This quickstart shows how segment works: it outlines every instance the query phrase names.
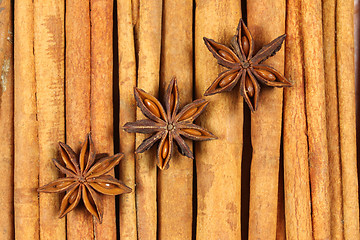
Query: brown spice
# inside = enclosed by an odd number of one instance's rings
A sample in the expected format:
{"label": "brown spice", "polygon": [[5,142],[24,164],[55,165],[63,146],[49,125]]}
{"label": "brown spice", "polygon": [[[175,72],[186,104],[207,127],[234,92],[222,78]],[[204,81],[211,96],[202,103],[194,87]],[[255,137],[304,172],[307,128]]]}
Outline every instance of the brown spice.
{"label": "brown spice", "polygon": [[2,207],[2,216],[0,219],[0,239],[14,239],[14,205],[13,201],[14,197],[13,191],[14,187],[14,178],[13,174],[14,160],[14,64],[13,60],[14,56],[12,35],[13,31],[13,23],[12,18],[13,14],[12,3],[10,0],[5,0],[0,3],[0,8],[4,8],[3,9],[0,15],[0,21],[2,25],[0,29],[0,73],[1,77],[0,84],[0,143],[1,141],[0,149],[1,155],[0,162],[2,174],[0,176],[0,192],[2,192],[0,199]]}
{"label": "brown spice", "polygon": [[[136,106],[133,100],[133,89],[136,85],[136,72],[135,49],[132,16],[132,4],[137,1],[125,0],[117,0],[118,36],[122,36],[118,40],[118,51],[119,59],[121,59],[118,64],[119,74],[119,109],[119,126],[123,125],[128,121],[135,121]],[[119,213],[119,223],[121,231],[119,233],[120,239],[137,240],[137,226],[136,219],[137,217],[135,201],[135,191],[128,194],[124,194],[120,196]],[[120,152],[124,153],[126,158],[121,161],[119,165],[119,178],[128,186],[135,190],[135,135],[128,134],[120,129]]]}
{"label": "brown spice", "polygon": [[249,30],[244,23],[242,19],[240,19],[236,35],[232,38],[231,45],[232,49],[211,39],[204,38],[205,43],[209,50],[217,60],[219,64],[229,69],[219,74],[219,75],[206,91],[205,96],[227,91],[231,91],[240,79],[240,92],[253,113],[256,110],[260,91],[259,81],[260,82],[268,86],[277,87],[287,87],[292,85],[280,72],[269,66],[261,63],[270,57],[275,55],[281,48],[282,43],[285,39],[286,35],[282,35],[272,41],[261,49],[254,55],[254,40]]}
{"label": "brown spice", "polygon": [[99,205],[99,198],[97,192],[107,195],[117,195],[131,192],[131,189],[121,182],[110,175],[105,175],[108,173],[118,164],[123,156],[121,153],[112,156],[96,159],[96,155],[94,145],[90,134],[88,134],[85,140],[78,157],[76,153],[67,145],[60,142],[59,145],[62,161],[59,161],[53,158],[53,161],[56,166],[66,177],[58,179],[38,189],[39,192],[58,193],[67,191],[61,203],[60,210],[60,218],[61,218],[74,209],[79,204],[81,197],[86,208],[101,224],[102,220],[102,212]]}
{"label": "brown spice", "polygon": [[307,132],[309,147],[309,154],[308,158],[310,170],[311,200],[312,214],[313,239],[330,239],[331,219],[330,212],[329,177],[328,144],[327,140],[326,117],[325,88],[323,49],[323,34],[321,5],[323,1],[315,0],[303,0],[301,3],[301,23],[303,40],[304,58],[305,91],[306,101]]}
{"label": "brown spice", "polygon": [[[182,110],[178,112],[179,106],[179,96],[176,78],[173,78],[169,85],[165,95],[165,109],[157,99],[151,95],[140,89],[135,88],[134,93],[137,104],[143,113],[148,119],[143,120],[139,120],[135,122],[129,122],[124,125],[124,130],[129,132],[146,133],[144,134],[150,133],[154,135],[144,140],[138,148],[137,147],[136,153],[141,153],[149,149],[156,142],[160,140],[157,153],[157,165],[162,170],[167,169],[171,158],[175,140],[181,150],[181,154],[193,159],[193,154],[181,135],[192,140],[201,141],[215,139],[216,137],[211,133],[203,128],[192,123],[205,109],[209,102],[201,98],[185,106]],[[193,129],[197,131],[197,135],[192,133]]]}
{"label": "brown spice", "polygon": [[[65,111],[64,100],[65,95],[64,72],[64,49],[65,41],[64,28],[65,8],[64,1],[60,0],[50,0],[45,2],[39,1],[34,1],[34,45],[35,65],[37,110],[39,149],[39,184],[40,186],[59,178],[60,174],[56,167],[48,163],[49,159],[53,158],[57,152],[57,141],[65,141]],[[57,220],[58,210],[60,206],[59,196],[52,194],[44,194],[39,194],[40,226],[40,239],[66,239],[66,219]]]}
{"label": "brown spice", "polygon": [[308,146],[304,86],[305,84],[303,66],[303,52],[301,34],[301,27],[299,24],[301,17],[301,3],[296,0],[290,0],[287,5],[286,29],[287,41],[285,48],[286,61],[285,62],[285,76],[289,79],[296,79],[293,87],[284,90],[284,107],[283,142],[285,197],[286,238],[290,239],[312,239],[311,203],[309,177]]}

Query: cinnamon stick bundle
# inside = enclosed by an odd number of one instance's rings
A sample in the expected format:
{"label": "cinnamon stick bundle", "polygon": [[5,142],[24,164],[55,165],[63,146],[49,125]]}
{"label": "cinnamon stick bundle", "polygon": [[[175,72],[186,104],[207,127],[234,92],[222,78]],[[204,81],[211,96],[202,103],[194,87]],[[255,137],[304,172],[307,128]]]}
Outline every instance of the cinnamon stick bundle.
{"label": "cinnamon stick bundle", "polygon": [[[182,1],[165,0],[163,6],[162,46],[161,61],[161,91],[165,91],[172,77],[176,76],[178,82],[181,107],[192,101],[192,87],[193,83],[192,74],[192,17],[193,13],[192,0]],[[192,235],[192,231],[193,213],[192,209],[193,193],[193,160],[181,155],[178,151],[174,151],[174,155],[170,164],[170,168],[166,170],[158,172],[158,217],[159,221],[158,226],[158,235],[159,239],[191,239]],[[190,141],[186,142],[189,146]]]}
{"label": "cinnamon stick bundle", "polygon": [[[207,129],[217,136],[217,140],[196,143],[194,148],[195,152],[197,177],[197,214],[196,235],[197,239],[241,239],[240,215],[241,209],[240,199],[241,191],[241,170],[243,123],[243,101],[238,86],[230,92],[218,94],[207,98],[210,102],[206,110],[198,119],[198,124]],[[241,15],[240,1],[228,0],[219,2],[203,0],[196,0],[195,11],[195,90],[197,99],[202,97],[205,91],[223,69],[217,63],[204,44],[203,37],[207,37],[224,44],[229,45],[231,39],[236,32],[236,28]]]}
{"label": "cinnamon stick bundle", "polygon": [[13,25],[12,18],[13,14],[10,0],[5,0],[0,3],[0,8],[4,9],[0,12],[0,21],[1,25],[0,32],[0,111],[0,150],[1,154],[0,163],[2,172],[0,176],[0,200],[2,207],[2,216],[0,219],[0,239],[14,239],[14,228],[13,224],[14,220],[14,207],[13,202],[14,196],[13,192],[14,182],[13,170],[14,162],[14,118],[14,91],[13,46]]}
{"label": "cinnamon stick bundle", "polygon": [[37,190],[38,186],[39,166],[39,153],[37,131],[36,86],[34,60],[33,50],[34,46],[34,8],[32,0],[25,1],[16,1],[14,7],[15,14],[14,15],[14,69],[15,73],[14,90],[14,133],[15,149],[14,154],[15,158],[14,169],[14,192],[15,234],[15,239],[39,239],[39,204]]}
{"label": "cinnamon stick bundle", "polygon": [[[91,68],[91,87],[90,106],[91,128],[92,136],[98,153],[105,153],[113,155],[114,151],[113,134],[113,73],[112,75],[113,67],[113,0],[90,0],[91,13],[90,17],[91,21],[91,58],[90,62]],[[116,239],[115,196],[101,196],[102,213],[103,215],[102,225],[95,221],[95,233],[96,239]],[[109,174],[114,175],[114,170]]]}
{"label": "cinnamon stick bundle", "polygon": [[303,0],[301,3],[302,21],[301,19],[303,41],[304,57],[306,108],[309,149],[309,158],[312,208],[313,236],[316,239],[330,239],[330,222],[331,224],[330,209],[329,180],[329,169],[327,141],[325,93],[324,65],[323,56],[323,41],[322,22],[321,1]]}
{"label": "cinnamon stick bundle", "polygon": [[338,0],[336,6],[336,45],[338,89],[339,109],[340,143],[340,152],[342,175],[343,208],[344,224],[344,239],[360,239],[359,224],[359,210],[358,187],[357,165],[356,144],[356,130],[355,107],[355,80],[354,76],[355,71],[354,60],[354,24],[353,19],[354,5],[353,1],[347,0]]}
{"label": "cinnamon stick bundle", "polygon": [[[77,152],[80,150],[81,142],[90,130],[90,22],[89,1],[83,0],[66,0],[66,20],[65,24],[66,36],[66,142]],[[67,239],[93,239],[94,233],[92,216],[86,210],[84,206],[80,205],[67,215]]]}
{"label": "cinnamon stick bundle", "polygon": [[[136,105],[134,99],[133,90],[136,85],[136,70],[135,47],[133,27],[135,23],[133,21],[132,3],[137,2],[138,1],[124,0],[117,0],[118,37],[119,73],[119,91],[120,95],[119,124],[121,128],[126,122],[134,122],[136,119]],[[120,195],[119,217],[120,231],[120,239],[124,238],[129,239],[137,240],[136,212],[135,197],[135,135],[127,133],[120,128],[120,151],[125,154],[125,158],[120,161],[120,178],[125,184],[133,189],[132,193]]]}
{"label": "cinnamon stick bundle", "polygon": [[[51,159],[58,157],[58,141],[64,142],[65,138],[64,99],[65,92],[64,87],[64,44],[65,40],[64,31],[64,18],[65,16],[63,0],[52,0],[48,1],[34,1],[34,45],[37,98],[37,109],[39,148],[39,185],[44,185],[60,177],[59,170],[52,164]],[[59,195],[53,194],[40,193],[39,197],[40,211],[40,239],[66,239],[66,234],[65,219],[58,219],[60,204],[60,199]]]}
{"label": "cinnamon stick bundle", "polygon": [[331,224],[330,223],[331,231],[331,239],[342,239],[343,237],[342,192],[341,166],[340,159],[339,125],[338,102],[337,85],[336,64],[335,41],[335,34],[336,30],[335,23],[335,16],[336,0],[324,0],[322,3],[323,29],[324,39],[323,37],[324,51],[324,62],[325,84],[326,110],[327,135],[329,164],[329,186],[330,202]]}
{"label": "cinnamon stick bundle", "polygon": [[299,1],[292,0],[287,3],[286,37],[285,54],[285,77],[293,83],[293,87],[284,89],[284,107],[283,142],[285,202],[286,235],[287,239],[312,239],[312,234],[309,175],[308,152],[308,147],[305,104],[305,88],[303,65],[303,52],[301,38],[301,28],[299,24],[301,17],[301,6]]}
{"label": "cinnamon stick bundle", "polygon": [[[156,97],[158,95],[159,83],[160,58],[161,36],[162,1],[139,1],[139,17],[136,24],[136,32],[137,40],[136,44],[138,59],[138,87],[145,90],[148,93]],[[136,200],[137,217],[138,239],[156,239],[157,225],[156,185],[157,172],[155,148],[150,151],[136,155]],[[139,133],[136,137],[136,146],[139,146],[146,136]],[[138,119],[143,119],[144,117],[139,108],[136,115]]]}
{"label": "cinnamon stick bundle", "polygon": [[[281,89],[263,87],[260,92],[259,105],[258,109],[251,117],[251,139],[253,150],[253,155],[251,164],[250,187],[249,233],[249,239],[276,239],[277,210],[278,194],[278,183],[280,148],[282,117],[282,106],[283,90]],[[272,2],[261,0],[255,1],[248,1],[247,9],[248,15],[248,26],[254,39],[256,52],[260,48],[285,32],[285,2],[281,0]],[[274,56],[265,62],[279,71],[283,73],[284,65],[284,50],[282,49]]]}

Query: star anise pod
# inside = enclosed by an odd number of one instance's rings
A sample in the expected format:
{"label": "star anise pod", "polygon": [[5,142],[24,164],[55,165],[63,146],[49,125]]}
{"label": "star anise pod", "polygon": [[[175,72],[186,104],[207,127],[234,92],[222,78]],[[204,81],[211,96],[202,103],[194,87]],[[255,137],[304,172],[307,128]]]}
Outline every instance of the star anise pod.
{"label": "star anise pod", "polygon": [[272,87],[287,87],[292,85],[280,72],[269,66],[261,63],[270,57],[275,55],[281,48],[281,46],[286,36],[285,34],[275,39],[261,49],[254,55],[254,41],[250,32],[244,23],[242,19],[240,19],[236,34],[231,41],[231,49],[224,45],[216,42],[212,39],[204,38],[205,43],[207,47],[220,64],[228,69],[220,74],[206,91],[204,96],[232,90],[240,79],[240,92],[253,113],[257,108],[260,89],[259,82]]}
{"label": "star anise pod", "polygon": [[157,165],[162,170],[169,168],[169,162],[173,153],[174,140],[176,142],[181,154],[193,159],[193,154],[188,146],[182,137],[183,136],[190,139],[199,141],[206,140],[217,139],[213,134],[201,127],[193,123],[193,122],[205,109],[208,104],[208,101],[201,99],[196,100],[182,108],[182,110],[178,112],[179,106],[179,93],[176,78],[174,77],[171,81],[165,93],[165,109],[156,98],[141,89],[137,88],[134,89],[135,98],[137,105],[148,119],[140,120],[133,122],[129,122],[124,125],[124,129],[128,132],[144,133],[153,135],[143,141],[136,150],[136,153],[141,153],[147,150],[156,142],[160,140],[157,151]]}
{"label": "star anise pod", "polygon": [[90,134],[89,132],[82,146],[79,156],[66,144],[59,142],[59,147],[61,155],[62,161],[59,161],[53,158],[53,161],[56,166],[62,173],[66,174],[66,177],[58,179],[38,189],[39,192],[56,193],[67,191],[61,202],[60,211],[60,218],[61,218],[74,209],[79,204],[81,197],[87,210],[101,223],[102,221],[102,213],[99,207],[99,198],[98,193],[109,195],[116,195],[131,192],[131,188],[127,187],[124,183],[109,175],[104,175],[117,166],[124,155],[121,153],[106,157],[97,160],[94,145]]}

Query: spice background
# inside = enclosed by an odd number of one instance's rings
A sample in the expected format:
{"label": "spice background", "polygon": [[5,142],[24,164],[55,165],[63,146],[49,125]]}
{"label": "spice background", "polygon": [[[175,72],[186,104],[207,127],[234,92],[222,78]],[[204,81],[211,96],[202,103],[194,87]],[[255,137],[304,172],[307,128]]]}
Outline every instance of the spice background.
{"label": "spice background", "polygon": [[[360,103],[359,80],[360,6],[358,0],[163,0],[153,1],[135,0],[0,0],[0,193],[0,204],[2,211],[0,222],[0,239],[201,239],[360,239],[359,218],[359,199]],[[208,107],[195,122],[215,135],[219,139],[203,142],[186,141],[194,155],[194,161],[174,151],[168,170],[160,170],[156,165],[156,146],[141,154],[135,154],[135,149],[148,136],[125,132],[122,128],[126,122],[134,122],[145,118],[137,108],[133,93],[135,86],[162,100],[172,76],[177,78],[181,107],[200,97],[209,101]],[[62,195],[37,193],[38,187],[62,177],[50,159],[59,158],[58,141],[65,142],[79,152],[84,137],[90,130],[98,153],[115,154],[121,152],[126,154],[112,174],[134,190],[128,194],[101,197],[103,220],[101,225],[81,205],[62,219],[58,218]],[[204,44],[203,36],[229,46],[240,18],[244,19],[255,41],[255,51],[286,32],[285,44],[277,54],[264,62],[281,72],[293,85],[287,89],[271,88],[262,85],[257,110],[252,113],[241,96],[238,85],[230,92],[203,97],[204,92],[224,69],[217,62]]]}

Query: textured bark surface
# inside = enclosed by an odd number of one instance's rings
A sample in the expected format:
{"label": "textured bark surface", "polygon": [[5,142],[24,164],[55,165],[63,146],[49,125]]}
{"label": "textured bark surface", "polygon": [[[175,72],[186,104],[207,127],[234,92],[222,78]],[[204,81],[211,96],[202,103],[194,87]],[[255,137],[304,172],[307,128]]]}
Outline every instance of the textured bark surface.
{"label": "textured bark surface", "polygon": [[[249,232],[249,239],[276,239],[276,233],[277,212],[278,192],[278,181],[280,154],[281,128],[282,122],[282,109],[283,89],[269,88],[263,87],[260,92],[259,105],[258,110],[251,115],[251,139],[253,150],[253,155],[251,165],[250,188]],[[269,1],[258,0],[256,1],[248,1],[247,9],[248,15],[248,26],[254,39],[255,45],[255,52],[263,46],[279,36],[285,33],[285,1],[283,0],[269,2]],[[284,47],[276,55],[265,62],[281,72],[284,72]]]}
{"label": "textured bark surface", "polygon": [[343,237],[342,192],[341,165],[340,161],[339,128],[338,100],[337,87],[336,61],[335,44],[335,35],[336,29],[335,18],[336,0],[327,0],[322,2],[323,10],[324,58],[325,88],[326,102],[327,137],[329,161],[329,184],[331,223],[331,238],[336,239],[342,239]]}
{"label": "textured bark surface", "polygon": [[[91,93],[90,108],[91,130],[97,153],[107,153],[112,156],[114,152],[113,135],[113,0],[90,0],[90,6],[91,10],[90,14],[91,24],[91,58],[90,62],[91,66]],[[101,201],[103,217],[102,225],[95,221],[95,239],[116,239],[116,225],[115,202],[115,197],[103,195]],[[114,175],[114,171],[110,171],[110,175]]]}
{"label": "textured bark surface", "polygon": [[298,23],[301,18],[301,11],[300,2],[296,0],[288,1],[287,8],[286,34],[287,34],[285,50],[285,77],[294,84],[292,87],[284,90],[284,113],[283,134],[284,168],[285,202],[286,235],[287,239],[291,240],[295,239],[299,240],[312,238],[312,226],[311,215],[309,174],[308,151],[308,145],[305,100],[305,83],[303,67],[303,52],[301,39],[302,37],[301,28]]}
{"label": "textured bark surface", "polygon": [[13,15],[12,8],[10,0],[0,2],[0,8],[4,9],[0,13],[0,85],[0,143],[1,141],[0,149],[1,155],[0,162],[2,174],[0,176],[0,190],[2,193],[0,197],[1,206],[3,209],[2,217],[0,219],[0,238],[5,239],[10,239],[14,238],[14,205],[13,201],[14,197],[14,169],[13,171],[14,163],[14,84],[14,65],[13,61],[14,57],[13,52],[13,23],[12,19]]}
{"label": "textured bark surface", "polygon": [[324,63],[323,56],[323,41],[322,20],[321,1],[315,1],[303,0],[301,4],[302,20],[302,29],[304,53],[306,108],[308,132],[309,152],[310,176],[312,208],[313,234],[314,239],[330,239],[330,205],[329,182],[329,164],[327,148],[327,141],[325,93]]}
{"label": "textured bark surface", "polygon": [[[241,207],[240,197],[241,189],[241,171],[243,120],[243,99],[240,94],[238,85],[232,92],[219,94],[208,98],[210,103],[206,110],[198,119],[198,124],[215,134],[219,138],[211,141],[196,143],[195,148],[197,179],[197,214],[196,235],[197,239],[241,239],[241,233],[240,215]],[[236,30],[237,25],[241,15],[240,1],[229,0],[220,2],[197,0],[195,7],[195,91],[197,99],[202,97],[205,91],[223,69],[218,64],[204,44],[203,37],[207,37],[228,45]]]}
{"label": "textured bark surface", "polygon": [[337,0],[336,19],[336,44],[337,66],[338,87],[339,109],[340,143],[340,153],[342,172],[343,210],[344,224],[344,239],[360,239],[359,224],[359,210],[357,164],[356,141],[355,93],[354,84],[355,86],[354,46],[354,24],[353,20],[354,2],[351,0]]}
{"label": "textured bark surface", "polygon": [[[163,4],[162,37],[161,70],[161,90],[164,93],[172,77],[176,76],[179,89],[180,101],[181,107],[192,101],[193,86],[192,55],[192,48],[193,44],[192,37],[192,19],[193,11],[192,1],[165,0]],[[192,235],[193,211],[192,207],[193,195],[193,160],[182,155],[174,148],[174,155],[170,163],[170,168],[166,170],[158,172],[158,220],[159,218],[158,235],[159,239],[191,239]],[[188,146],[192,146],[191,141],[187,141]]]}
{"label": "textured bark surface", "polygon": [[[42,186],[60,177],[60,172],[54,165],[51,159],[56,158],[60,159],[58,152],[58,141],[65,142],[65,120],[64,113],[65,109],[64,102],[65,91],[64,86],[64,45],[65,41],[64,28],[64,21],[65,13],[63,0],[52,0],[50,1],[35,1],[34,6],[34,44],[37,105],[38,132],[39,142],[39,186]],[[58,219],[61,200],[61,195],[55,194],[39,193],[40,219],[40,239],[66,239],[66,235],[65,218]]]}
{"label": "textured bark surface", "polygon": [[[136,51],[138,55],[138,79],[137,86],[157,98],[159,87],[160,56],[161,44],[161,32],[162,10],[162,1],[141,1],[139,4],[139,16],[135,27],[137,40],[136,45]],[[152,150],[136,155],[136,198],[138,239],[156,239],[157,225],[157,205],[156,201],[157,175],[157,170],[155,152],[155,148],[150,149]],[[147,137],[142,134],[136,134],[136,146],[139,146],[142,141]],[[144,117],[139,108],[137,111],[137,119],[143,119]]]}
{"label": "textured bark surface", "polygon": [[14,202],[15,224],[15,239],[39,239],[39,204],[37,190],[38,186],[39,168],[39,149],[37,133],[37,127],[36,88],[34,58],[33,50],[34,46],[34,10],[33,1],[29,0],[27,1],[15,2],[14,8],[16,13],[14,17],[14,69],[15,73],[14,92],[14,137],[15,143],[14,184]]}
{"label": "textured bark surface", "polygon": [[136,85],[136,71],[135,48],[134,35],[133,28],[134,24],[132,20],[132,0],[118,0],[117,2],[118,36],[122,36],[118,38],[119,70],[119,81],[120,105],[119,109],[120,143],[120,152],[124,153],[125,157],[120,161],[120,171],[119,178],[128,186],[133,189],[132,193],[120,195],[120,202],[119,218],[120,226],[120,240],[121,238],[137,240],[136,208],[135,203],[135,134],[129,134],[122,130],[122,126],[128,121],[132,122],[136,120],[135,116],[136,112],[136,105],[134,100],[133,89]]}
{"label": "textured bark surface", "polygon": [[[85,0],[66,0],[66,20],[65,24],[66,40],[66,131],[66,143],[74,149],[74,151],[79,152],[81,147],[82,142],[85,138],[86,134],[90,131],[90,21],[89,2]],[[69,240],[76,239],[92,239],[94,235],[93,222],[93,218],[90,213],[86,210],[83,204],[78,204],[80,205],[67,215],[67,237]]]}

